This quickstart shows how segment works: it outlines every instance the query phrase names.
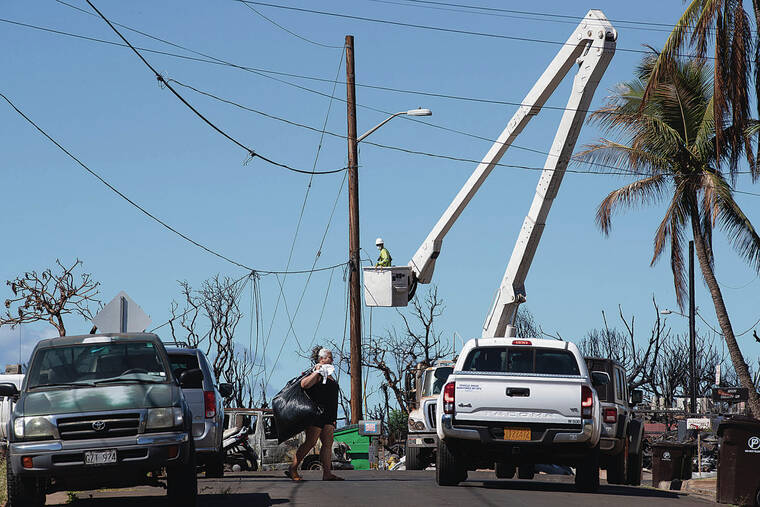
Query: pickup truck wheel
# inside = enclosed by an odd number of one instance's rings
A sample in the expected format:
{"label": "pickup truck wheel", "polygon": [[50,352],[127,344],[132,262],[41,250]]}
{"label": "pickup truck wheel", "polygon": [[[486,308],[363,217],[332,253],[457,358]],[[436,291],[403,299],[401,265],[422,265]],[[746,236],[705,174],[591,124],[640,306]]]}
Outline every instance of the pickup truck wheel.
{"label": "pickup truck wheel", "polygon": [[599,447],[598,445],[590,451],[589,454],[576,468],[575,484],[578,491],[593,493],[597,491],[599,487]]}
{"label": "pickup truck wheel", "polygon": [[443,439],[438,441],[436,457],[436,483],[440,486],[455,486],[467,478],[467,471],[460,463],[459,465],[457,458]]}
{"label": "pickup truck wheel", "polygon": [[195,507],[197,498],[197,481],[196,458],[194,444],[191,438],[190,444],[187,448],[189,455],[185,463],[180,463],[167,466],[167,493],[170,505],[175,505],[185,507]]}
{"label": "pickup truck wheel", "polygon": [[406,470],[422,470],[426,467],[423,466],[421,452],[423,448],[415,447],[409,447],[407,443],[405,454],[406,458],[405,462],[406,466]]}
{"label": "pickup truck wheel", "polygon": [[217,453],[209,457],[206,463],[205,474],[205,478],[222,478],[224,475],[224,460],[225,454],[220,445],[220,448]]}
{"label": "pickup truck wheel", "polygon": [[526,465],[520,465],[517,470],[517,474],[519,479],[525,479],[530,480],[534,478],[535,472],[535,468],[533,464],[528,464]]}
{"label": "pickup truck wheel", "polygon": [[11,465],[10,453],[6,453],[6,460],[7,498],[7,507],[42,507],[45,503],[46,497],[43,482],[37,479],[31,478],[23,478],[13,473]]}
{"label": "pickup truck wheel", "polygon": [[607,482],[610,484],[624,484],[626,481],[626,462],[625,449],[618,454],[610,457],[607,469]]}
{"label": "pickup truck wheel", "polygon": [[641,452],[638,454],[630,455],[628,459],[627,470],[627,478],[626,483],[630,485],[637,486],[641,486],[642,465],[643,459],[643,455]]}
{"label": "pickup truck wheel", "polygon": [[516,468],[514,465],[501,463],[495,463],[495,469],[496,477],[502,479],[512,479],[516,472]]}

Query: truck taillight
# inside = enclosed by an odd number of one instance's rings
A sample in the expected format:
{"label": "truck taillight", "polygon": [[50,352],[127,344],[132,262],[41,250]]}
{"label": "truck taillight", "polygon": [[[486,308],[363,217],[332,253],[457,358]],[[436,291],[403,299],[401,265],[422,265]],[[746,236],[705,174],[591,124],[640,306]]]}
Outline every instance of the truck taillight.
{"label": "truck taillight", "polygon": [[613,407],[611,408],[605,408],[604,411],[604,422],[609,424],[613,424],[617,422],[617,409]]}
{"label": "truck taillight", "polygon": [[443,391],[443,408],[445,414],[454,414],[455,392],[455,384],[456,383],[452,382],[445,385]]}
{"label": "truck taillight", "polygon": [[581,391],[581,412],[582,418],[588,419],[592,418],[593,408],[593,392],[589,386],[583,385]]}
{"label": "truck taillight", "polygon": [[205,418],[212,418],[216,416],[216,404],[215,395],[214,391],[204,391],[204,398]]}

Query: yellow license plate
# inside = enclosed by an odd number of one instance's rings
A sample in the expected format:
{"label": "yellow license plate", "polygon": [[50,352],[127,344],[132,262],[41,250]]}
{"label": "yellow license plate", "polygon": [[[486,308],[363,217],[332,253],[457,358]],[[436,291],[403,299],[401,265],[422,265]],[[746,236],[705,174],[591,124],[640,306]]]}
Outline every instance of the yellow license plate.
{"label": "yellow license plate", "polygon": [[525,441],[531,440],[531,430],[528,428],[504,428],[504,440]]}

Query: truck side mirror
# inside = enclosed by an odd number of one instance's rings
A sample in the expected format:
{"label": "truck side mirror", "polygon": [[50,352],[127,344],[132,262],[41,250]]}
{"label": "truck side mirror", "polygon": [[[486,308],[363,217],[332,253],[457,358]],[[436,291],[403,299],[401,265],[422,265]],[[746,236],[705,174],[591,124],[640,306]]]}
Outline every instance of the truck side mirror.
{"label": "truck side mirror", "polygon": [[187,370],[181,374],[179,378],[180,386],[184,388],[202,388],[203,374],[201,370],[197,368]]}
{"label": "truck side mirror", "polygon": [[18,395],[19,393],[18,389],[15,384],[11,383],[0,383],[0,396],[5,397],[13,397]]}
{"label": "truck side mirror", "polygon": [[643,391],[639,390],[633,390],[631,394],[631,405],[634,406],[640,404],[643,400]]}
{"label": "truck side mirror", "polygon": [[218,387],[220,394],[223,398],[227,398],[228,397],[233,393],[234,389],[232,384],[230,383],[220,383]]}
{"label": "truck side mirror", "polygon": [[610,377],[608,373],[600,371],[593,371],[591,375],[592,383],[594,387],[599,387],[608,385],[610,382]]}

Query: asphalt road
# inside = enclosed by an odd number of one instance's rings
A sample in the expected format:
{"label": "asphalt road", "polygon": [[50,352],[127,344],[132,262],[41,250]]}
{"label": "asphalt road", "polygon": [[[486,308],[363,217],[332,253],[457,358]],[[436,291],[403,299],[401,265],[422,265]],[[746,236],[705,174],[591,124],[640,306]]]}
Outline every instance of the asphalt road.
{"label": "asphalt road", "polygon": [[[199,479],[199,507],[233,506],[258,507],[281,505],[292,506],[378,506],[383,507],[408,506],[529,506],[533,507],[552,506],[573,507],[608,506],[706,506],[714,503],[691,495],[642,487],[614,486],[603,484],[597,494],[576,493],[571,477],[539,475],[535,480],[497,480],[492,472],[470,472],[468,481],[457,487],[439,487],[434,483],[434,471],[342,471],[345,482],[321,482],[321,472],[304,472],[304,481],[295,483],[276,472],[253,472],[229,474],[222,479]],[[88,492],[78,492],[75,501],[65,493],[48,495],[47,505],[73,505],[79,507],[150,507],[167,504],[164,490],[160,488],[141,487],[131,489]]]}

